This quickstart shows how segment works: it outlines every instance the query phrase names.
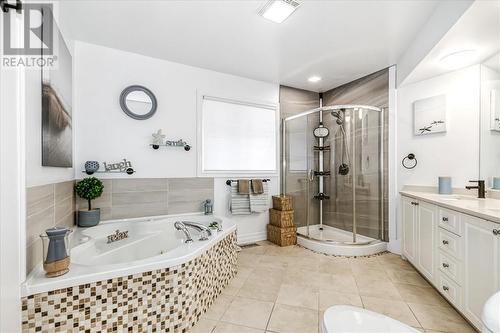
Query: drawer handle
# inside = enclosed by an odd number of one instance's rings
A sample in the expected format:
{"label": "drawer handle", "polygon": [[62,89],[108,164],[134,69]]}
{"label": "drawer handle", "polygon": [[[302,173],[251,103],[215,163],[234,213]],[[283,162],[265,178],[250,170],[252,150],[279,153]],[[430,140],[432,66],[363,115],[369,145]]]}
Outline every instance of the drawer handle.
{"label": "drawer handle", "polygon": [[448,245],[450,243],[446,240],[442,240],[442,242],[444,245]]}
{"label": "drawer handle", "polygon": [[449,218],[447,217],[442,217],[442,221],[444,222],[448,222],[449,220]]}
{"label": "drawer handle", "polygon": [[418,206],[420,204],[417,202],[413,202],[412,200],[411,204],[414,205]]}
{"label": "drawer handle", "polygon": [[444,291],[448,291],[449,289],[450,288],[446,286],[442,286],[442,288]]}
{"label": "drawer handle", "polygon": [[444,268],[448,268],[449,266],[449,264],[447,263],[442,263],[442,265]]}
{"label": "drawer handle", "polygon": [[493,229],[493,234],[496,235],[500,235],[500,230],[496,229]]}

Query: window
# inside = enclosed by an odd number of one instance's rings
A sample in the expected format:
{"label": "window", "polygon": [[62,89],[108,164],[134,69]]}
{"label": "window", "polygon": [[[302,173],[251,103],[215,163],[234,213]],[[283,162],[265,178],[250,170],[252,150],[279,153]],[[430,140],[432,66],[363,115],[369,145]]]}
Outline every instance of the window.
{"label": "window", "polygon": [[201,174],[228,173],[276,173],[277,163],[277,106],[236,101],[212,97],[203,96],[199,118],[201,125]]}

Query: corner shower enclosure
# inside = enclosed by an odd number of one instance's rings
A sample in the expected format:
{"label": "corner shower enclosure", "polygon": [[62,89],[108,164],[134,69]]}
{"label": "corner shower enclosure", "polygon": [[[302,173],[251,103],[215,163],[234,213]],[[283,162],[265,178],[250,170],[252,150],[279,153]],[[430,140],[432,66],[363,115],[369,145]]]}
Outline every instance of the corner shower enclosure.
{"label": "corner shower enclosure", "polygon": [[368,255],[386,250],[384,214],[384,141],[383,110],[377,107],[360,105],[336,105],[318,108],[285,118],[282,122],[282,168],[282,192],[294,198],[296,224],[299,244],[317,251],[337,255]]}

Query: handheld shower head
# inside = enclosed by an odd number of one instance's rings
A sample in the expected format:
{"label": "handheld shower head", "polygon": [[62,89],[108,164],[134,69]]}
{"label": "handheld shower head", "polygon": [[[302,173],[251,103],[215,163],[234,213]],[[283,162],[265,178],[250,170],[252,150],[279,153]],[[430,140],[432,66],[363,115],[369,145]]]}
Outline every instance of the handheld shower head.
{"label": "handheld shower head", "polygon": [[336,121],[337,124],[339,125],[343,125],[344,121],[344,109],[337,111],[332,111],[331,114],[333,117],[337,118]]}

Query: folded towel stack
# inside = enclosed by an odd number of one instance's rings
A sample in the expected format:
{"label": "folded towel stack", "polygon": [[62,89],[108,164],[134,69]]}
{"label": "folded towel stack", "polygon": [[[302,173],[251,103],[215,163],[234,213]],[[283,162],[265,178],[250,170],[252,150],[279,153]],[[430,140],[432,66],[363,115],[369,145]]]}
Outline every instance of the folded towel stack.
{"label": "folded towel stack", "polygon": [[247,180],[249,179],[241,179],[237,182],[231,183],[231,189],[230,210],[233,215],[248,215],[252,213],[258,213],[265,212],[268,207],[268,184],[259,179]]}

